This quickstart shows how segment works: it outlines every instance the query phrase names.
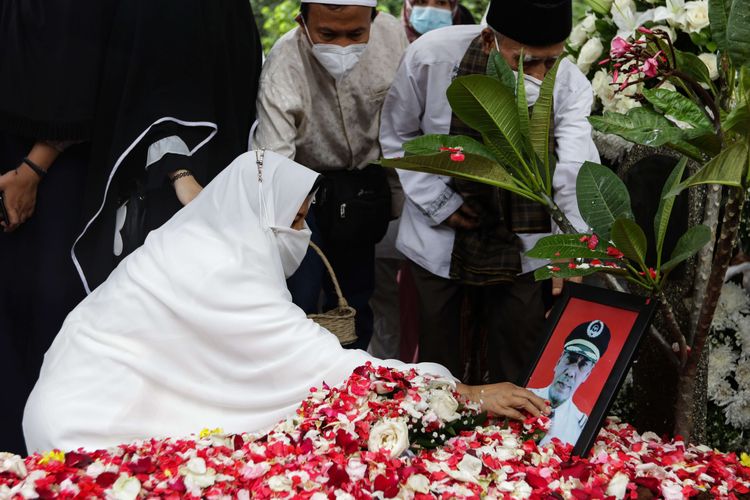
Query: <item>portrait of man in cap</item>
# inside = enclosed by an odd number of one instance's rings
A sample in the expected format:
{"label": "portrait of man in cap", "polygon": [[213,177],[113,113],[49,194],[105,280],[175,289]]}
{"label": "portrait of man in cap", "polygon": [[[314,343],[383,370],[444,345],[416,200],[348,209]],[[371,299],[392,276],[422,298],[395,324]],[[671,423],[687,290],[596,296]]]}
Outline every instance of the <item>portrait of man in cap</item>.
{"label": "portrait of man in cap", "polygon": [[554,375],[550,385],[542,388],[530,388],[530,391],[550,402],[551,409],[551,428],[539,444],[546,444],[556,437],[565,443],[575,444],[588,419],[588,414],[580,410],[572,399],[578,389],[588,378],[596,364],[604,356],[611,339],[610,328],[601,320],[597,319],[580,324],[572,330],[565,340],[562,353],[554,367]]}

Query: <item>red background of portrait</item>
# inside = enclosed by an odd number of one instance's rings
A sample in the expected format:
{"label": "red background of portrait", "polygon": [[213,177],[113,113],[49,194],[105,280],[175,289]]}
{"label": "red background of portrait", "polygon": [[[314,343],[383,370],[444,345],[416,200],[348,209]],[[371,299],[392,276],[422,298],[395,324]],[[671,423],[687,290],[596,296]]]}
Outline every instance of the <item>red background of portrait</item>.
{"label": "red background of portrait", "polygon": [[571,297],[527,385],[530,388],[542,388],[551,384],[554,374],[554,367],[562,352],[565,339],[574,328],[583,322],[600,319],[609,327],[611,335],[610,342],[604,355],[596,364],[587,380],[578,388],[573,397],[574,404],[588,415],[594,406],[638,316],[638,312],[599,304]]}

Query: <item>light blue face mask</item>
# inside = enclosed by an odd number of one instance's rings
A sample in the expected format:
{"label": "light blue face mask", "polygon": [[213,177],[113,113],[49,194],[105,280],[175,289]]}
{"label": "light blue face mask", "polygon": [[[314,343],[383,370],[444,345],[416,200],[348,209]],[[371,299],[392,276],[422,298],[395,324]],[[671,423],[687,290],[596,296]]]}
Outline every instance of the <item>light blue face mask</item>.
{"label": "light blue face mask", "polygon": [[412,9],[409,20],[409,22],[416,32],[422,34],[435,29],[453,25],[453,18],[451,10],[439,8],[417,6]]}

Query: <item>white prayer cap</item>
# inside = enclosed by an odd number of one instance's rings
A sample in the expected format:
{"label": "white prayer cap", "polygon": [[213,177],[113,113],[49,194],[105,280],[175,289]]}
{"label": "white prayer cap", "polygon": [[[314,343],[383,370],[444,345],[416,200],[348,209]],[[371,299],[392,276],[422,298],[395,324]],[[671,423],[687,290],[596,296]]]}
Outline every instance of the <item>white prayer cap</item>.
{"label": "white prayer cap", "polygon": [[316,3],[332,5],[337,5],[346,6],[350,5],[359,6],[373,7],[373,8],[377,6],[377,0],[301,0],[301,3]]}

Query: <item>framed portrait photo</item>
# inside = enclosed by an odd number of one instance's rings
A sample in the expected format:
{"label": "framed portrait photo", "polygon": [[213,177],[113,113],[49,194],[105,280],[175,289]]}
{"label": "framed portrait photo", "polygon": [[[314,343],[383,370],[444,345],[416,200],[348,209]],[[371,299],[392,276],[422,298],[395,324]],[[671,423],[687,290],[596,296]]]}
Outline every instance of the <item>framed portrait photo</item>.
{"label": "framed portrait photo", "polygon": [[537,352],[537,356],[524,380],[524,386],[550,403],[552,408],[550,430],[540,443],[545,444],[555,437],[573,446],[573,455],[583,456],[588,452],[627,373],[640,341],[651,320],[655,302],[643,297],[585,285],[566,283],[563,294],[555,305],[547,321],[547,333]]}

